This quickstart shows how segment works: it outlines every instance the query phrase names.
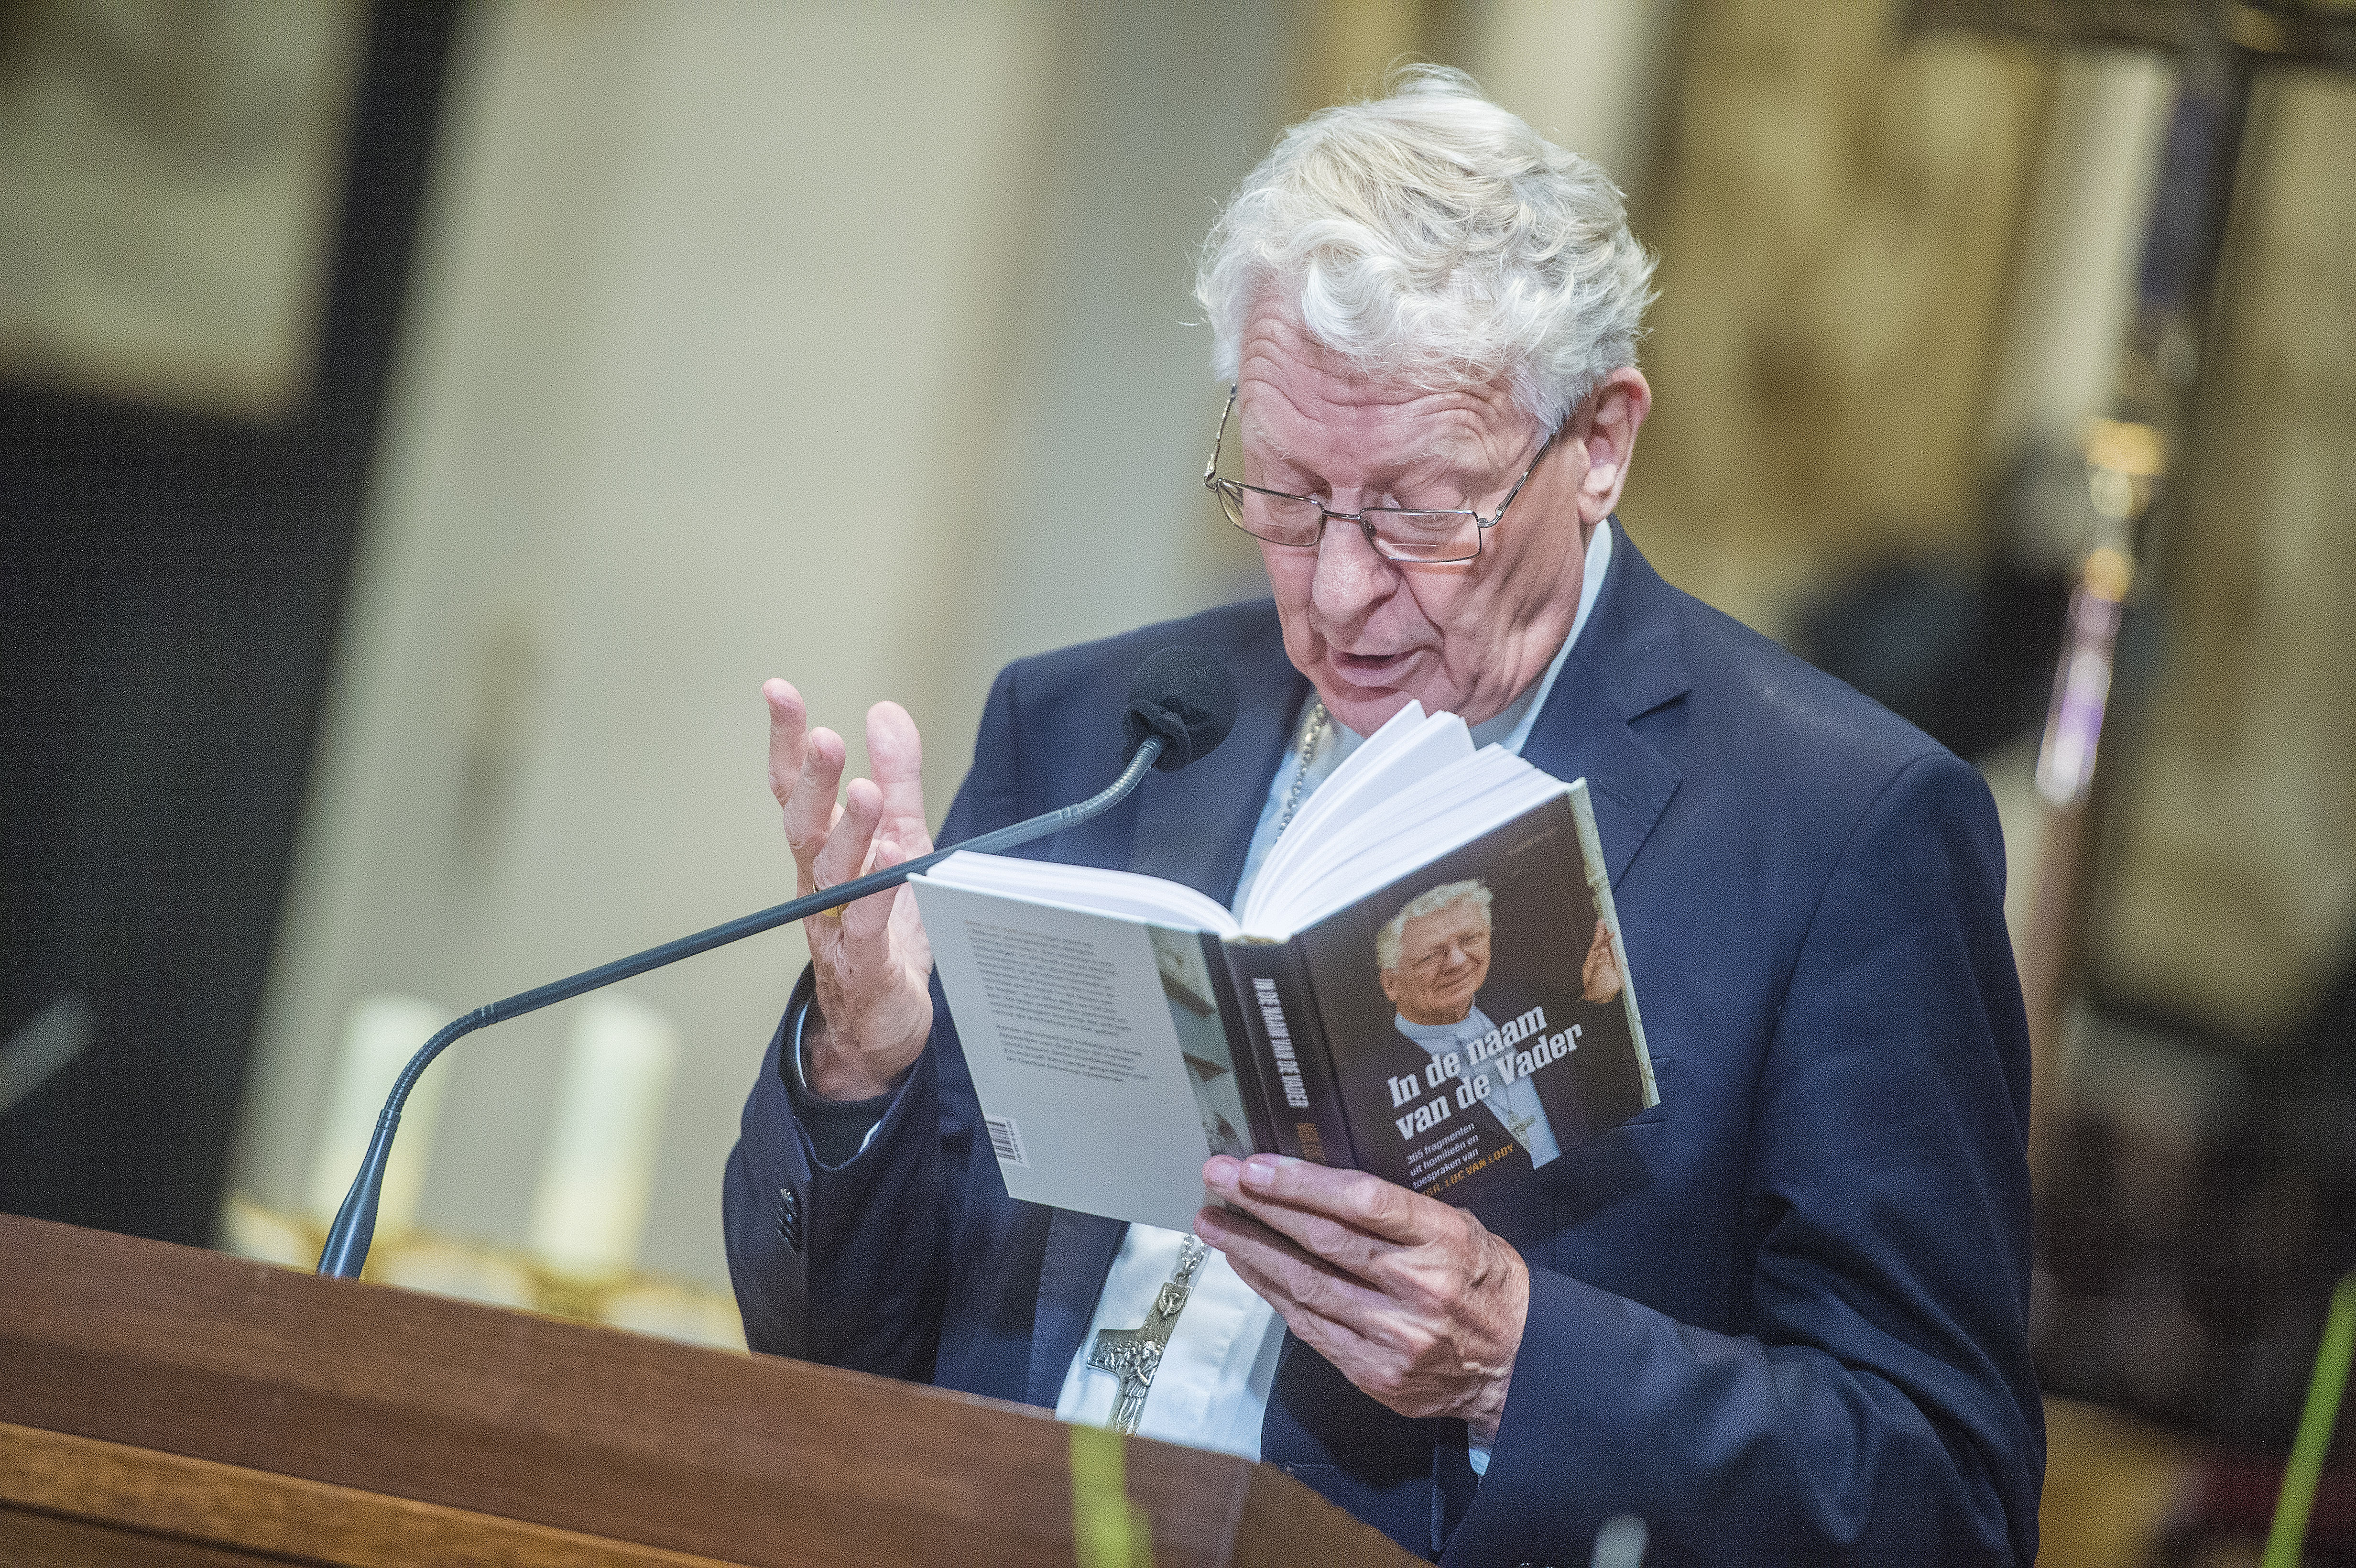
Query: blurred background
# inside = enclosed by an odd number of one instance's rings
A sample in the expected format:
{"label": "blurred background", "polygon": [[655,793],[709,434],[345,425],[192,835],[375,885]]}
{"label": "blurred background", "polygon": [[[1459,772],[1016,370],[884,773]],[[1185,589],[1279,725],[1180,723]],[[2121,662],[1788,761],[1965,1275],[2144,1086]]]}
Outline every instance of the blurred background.
{"label": "blurred background", "polygon": [[[596,0],[0,0],[0,1210],[307,1264],[398,1062],[439,1023],[478,1003],[791,895],[793,873],[764,783],[763,677],[787,675],[846,733],[875,699],[906,703],[929,741],[935,819],[953,793],[991,677],[1009,658],[1258,592],[1257,563],[1195,482],[1221,400],[1188,291],[1193,246],[1280,127],[1413,56],[1466,67],[1505,105],[1613,173],[1663,266],[1644,365],[1657,396],[1621,516],[1663,572],[1906,715],[1984,769],[2006,817],[2013,917],[2039,1053],[2037,1339],[2053,1431],[2049,1563],[2254,1563],[2334,1279],[2356,1263],[2356,5],[2327,0],[1192,0],[1183,5]],[[802,949],[783,931],[504,1027],[445,1058],[405,1122],[375,1276],[721,1344],[736,1340],[718,1222],[719,1169]],[[2356,1562],[2356,1489],[2344,1441],[2319,1499],[2310,1559]]]}

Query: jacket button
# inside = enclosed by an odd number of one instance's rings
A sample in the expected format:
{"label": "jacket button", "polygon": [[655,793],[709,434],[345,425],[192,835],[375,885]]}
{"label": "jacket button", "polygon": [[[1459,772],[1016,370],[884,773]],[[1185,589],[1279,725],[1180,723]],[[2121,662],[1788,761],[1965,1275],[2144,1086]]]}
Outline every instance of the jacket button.
{"label": "jacket button", "polygon": [[802,1247],[802,1230],[799,1200],[797,1193],[790,1188],[779,1188],[780,1207],[777,1223],[777,1235],[788,1250],[798,1253]]}

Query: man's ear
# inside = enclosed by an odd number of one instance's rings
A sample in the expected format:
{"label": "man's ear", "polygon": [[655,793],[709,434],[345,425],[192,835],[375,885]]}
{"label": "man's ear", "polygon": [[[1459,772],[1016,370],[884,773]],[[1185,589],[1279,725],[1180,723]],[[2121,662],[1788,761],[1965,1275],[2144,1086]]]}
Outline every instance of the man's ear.
{"label": "man's ear", "polygon": [[1385,968],[1378,970],[1379,982],[1386,997],[1396,1007],[1398,996],[1397,970]]}
{"label": "man's ear", "polygon": [[1639,429],[1649,413],[1652,399],[1648,383],[1635,368],[1624,367],[1610,373],[1575,411],[1567,436],[1578,442],[1584,458],[1576,497],[1583,533],[1590,530],[1614,510],[1622,495]]}

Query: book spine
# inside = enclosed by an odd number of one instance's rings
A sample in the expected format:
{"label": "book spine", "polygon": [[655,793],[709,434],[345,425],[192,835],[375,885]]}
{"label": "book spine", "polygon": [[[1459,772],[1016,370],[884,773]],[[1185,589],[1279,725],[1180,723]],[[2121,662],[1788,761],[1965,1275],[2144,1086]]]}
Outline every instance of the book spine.
{"label": "book spine", "polygon": [[1245,1017],[1256,1064],[1270,1091],[1271,1108],[1276,1115],[1278,1152],[1328,1166],[1353,1167],[1355,1163],[1323,1029],[1300,944],[1239,941],[1223,944],[1233,988]]}
{"label": "book spine", "polygon": [[1253,1152],[1286,1153],[1280,1137],[1281,1120],[1277,1114],[1278,1092],[1270,1078],[1272,1063],[1267,1061],[1253,1033],[1231,972],[1225,944],[1214,932],[1202,934],[1202,947],[1209,974],[1222,977],[1212,985],[1249,1125],[1250,1147]]}
{"label": "book spine", "polygon": [[1302,998],[1303,1027],[1296,1042],[1298,1059],[1322,1145],[1329,1157],[1323,1163],[1351,1168],[1365,1168],[1358,1146],[1353,1137],[1338,1079],[1338,1064],[1311,973],[1306,946],[1298,935],[1282,947],[1291,965],[1290,993]]}

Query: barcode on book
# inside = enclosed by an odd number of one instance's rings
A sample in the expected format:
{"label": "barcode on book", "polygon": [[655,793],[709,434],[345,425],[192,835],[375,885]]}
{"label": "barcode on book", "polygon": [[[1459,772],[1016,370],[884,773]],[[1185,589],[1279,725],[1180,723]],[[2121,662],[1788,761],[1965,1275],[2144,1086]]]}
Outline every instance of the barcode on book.
{"label": "barcode on book", "polygon": [[984,1119],[995,1156],[1000,1161],[1027,1167],[1016,1124],[1012,1118],[984,1115]]}

